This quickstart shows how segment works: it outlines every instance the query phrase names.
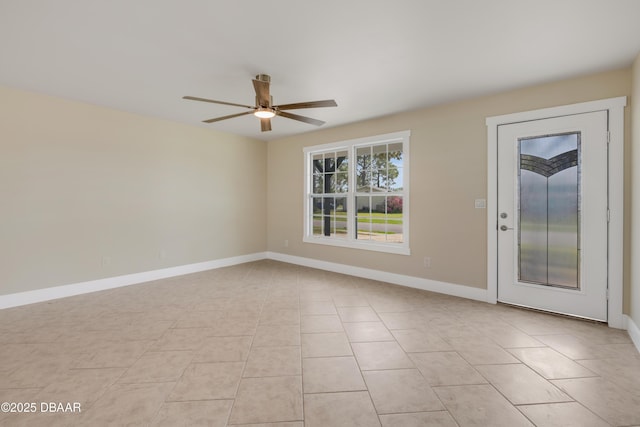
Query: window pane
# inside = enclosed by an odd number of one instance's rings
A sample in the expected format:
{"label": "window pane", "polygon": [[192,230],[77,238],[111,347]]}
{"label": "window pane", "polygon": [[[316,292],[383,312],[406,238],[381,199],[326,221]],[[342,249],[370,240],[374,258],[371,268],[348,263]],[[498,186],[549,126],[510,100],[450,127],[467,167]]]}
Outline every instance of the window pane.
{"label": "window pane", "polygon": [[335,223],[334,227],[336,236],[342,238],[346,238],[347,236],[348,221],[347,214],[347,200],[345,197],[335,198],[335,215],[334,219]]}
{"label": "window pane", "polygon": [[371,173],[371,192],[385,192],[386,190],[385,185],[386,187],[387,174],[386,170],[373,170]]}
{"label": "window pane", "polygon": [[357,234],[356,238],[359,240],[370,240],[371,238],[370,223],[366,222],[361,222],[359,218],[358,220],[357,227]]}
{"label": "window pane", "polygon": [[366,196],[356,196],[357,216],[357,239],[366,240],[370,240],[371,228],[370,197]]}
{"label": "window pane", "polygon": [[361,171],[356,177],[357,183],[356,188],[357,192],[370,192],[371,188],[370,189],[371,181],[371,172],[369,171]]}
{"label": "window pane", "polygon": [[334,200],[336,200],[332,197],[325,197],[323,203],[323,211],[324,215],[329,215],[333,214],[334,204]]}
{"label": "window pane", "polygon": [[388,155],[389,159],[388,166],[388,183],[387,188],[391,191],[401,191],[403,187],[403,177],[402,173],[403,163],[403,158],[402,143],[395,143],[388,146],[389,150]]}
{"label": "window pane", "polygon": [[330,223],[331,225],[331,218],[333,211],[334,202],[334,198],[330,197],[323,197],[322,200],[322,208],[318,215],[317,215],[320,219],[319,230],[320,228],[320,234],[324,236],[329,237],[331,234]]}
{"label": "window pane", "polygon": [[347,192],[348,190],[348,174],[346,173],[341,173],[341,172],[336,174],[335,188],[335,192],[339,193],[342,192]]}
{"label": "window pane", "polygon": [[315,173],[322,173],[324,172],[323,161],[323,155],[321,154],[314,154],[312,158],[313,169]]}
{"label": "window pane", "polygon": [[387,225],[387,242],[394,243],[403,243],[403,231],[402,226],[403,228],[402,220],[394,220],[389,221]]}
{"label": "window pane", "polygon": [[403,243],[403,198],[399,196],[389,196],[387,199],[387,241],[394,243]]}
{"label": "window pane", "polygon": [[400,196],[390,196],[388,197],[387,198],[387,214],[402,214],[403,210],[403,198]]}
{"label": "window pane", "polygon": [[359,176],[361,171],[368,170],[371,168],[371,147],[359,147],[356,151],[357,159],[356,172]]}
{"label": "window pane", "polygon": [[346,217],[332,217],[330,220],[331,237],[345,238],[347,237],[346,224]]}
{"label": "window pane", "polygon": [[403,152],[402,143],[394,143],[388,145],[388,149],[389,163],[401,167],[403,166]]}
{"label": "window pane", "polygon": [[386,218],[385,207],[386,205],[384,196],[375,196],[371,198],[371,213],[370,217],[371,227],[371,239],[378,241],[383,241],[386,231]]}
{"label": "window pane", "polygon": [[403,190],[403,169],[399,167],[396,167],[390,164],[390,168],[388,172],[388,176],[387,185],[388,191],[394,192]]}
{"label": "window pane", "polygon": [[386,191],[387,171],[387,157],[386,144],[384,145],[378,145],[372,147],[373,154],[372,158],[371,175],[371,192],[377,192]]}
{"label": "window pane", "polygon": [[330,237],[331,236],[335,235],[335,229],[334,218],[330,216],[323,216],[323,226],[324,236]]}
{"label": "window pane", "polygon": [[356,208],[358,213],[367,214],[367,216],[370,212],[370,197],[368,196],[359,196],[357,197],[356,198]]}
{"label": "window pane", "polygon": [[372,146],[373,155],[372,160],[372,168],[377,169],[386,169],[387,161],[387,144],[383,145]]}
{"label": "window pane", "polygon": [[348,153],[347,151],[337,152],[337,169],[338,171],[347,173],[348,171],[349,162],[348,157]]}
{"label": "window pane", "polygon": [[348,237],[347,231],[346,227],[342,225],[344,221],[338,221],[337,225],[336,226],[336,232],[335,236],[338,238],[343,239],[347,239]]}
{"label": "window pane", "polygon": [[314,215],[312,219],[312,223],[313,233],[314,236],[321,236],[322,234],[322,216],[316,216]]}
{"label": "window pane", "polygon": [[373,216],[380,217],[384,219],[384,215],[386,214],[386,200],[385,196],[375,196],[371,198],[371,208]]}
{"label": "window pane", "polygon": [[385,232],[374,230],[375,224],[372,224],[372,231],[371,235],[370,240],[378,242],[386,242],[387,237]]}
{"label": "window pane", "polygon": [[325,173],[334,172],[335,170],[335,153],[325,153],[324,158],[324,171]]}
{"label": "window pane", "polygon": [[314,215],[318,214],[322,214],[322,208],[323,210],[322,202],[322,198],[314,197],[312,200],[313,209],[313,213]]}
{"label": "window pane", "polygon": [[313,177],[313,187],[312,192],[316,194],[322,194],[324,191],[324,176],[320,174],[314,174]]}
{"label": "window pane", "polygon": [[324,186],[325,193],[334,193],[336,189],[335,186],[335,173],[326,173],[324,177],[324,182],[325,188]]}

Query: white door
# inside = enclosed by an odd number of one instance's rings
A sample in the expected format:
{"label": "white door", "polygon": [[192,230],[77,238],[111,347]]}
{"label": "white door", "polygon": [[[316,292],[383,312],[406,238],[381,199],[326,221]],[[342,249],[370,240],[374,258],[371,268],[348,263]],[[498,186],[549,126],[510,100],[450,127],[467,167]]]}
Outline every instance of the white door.
{"label": "white door", "polygon": [[607,320],[608,157],[607,138],[607,111],[600,111],[498,126],[498,300],[507,303],[604,321]]}

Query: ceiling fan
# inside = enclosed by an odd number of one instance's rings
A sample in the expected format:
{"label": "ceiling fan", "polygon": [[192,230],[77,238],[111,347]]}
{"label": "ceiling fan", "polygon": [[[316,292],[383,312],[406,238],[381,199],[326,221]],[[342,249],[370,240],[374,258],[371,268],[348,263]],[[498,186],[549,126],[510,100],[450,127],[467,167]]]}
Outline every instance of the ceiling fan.
{"label": "ceiling fan", "polygon": [[314,125],[319,126],[326,122],[319,120],[287,112],[286,110],[327,107],[337,107],[335,100],[328,100],[304,102],[278,105],[272,105],[272,97],[269,90],[271,79],[269,75],[263,74],[259,74],[252,81],[256,93],[255,106],[246,105],[228,102],[189,96],[184,96],[183,99],[242,107],[251,110],[240,113],[204,120],[203,123],[211,123],[245,115],[253,114],[260,119],[261,127],[262,132],[271,130],[271,119],[276,115]]}

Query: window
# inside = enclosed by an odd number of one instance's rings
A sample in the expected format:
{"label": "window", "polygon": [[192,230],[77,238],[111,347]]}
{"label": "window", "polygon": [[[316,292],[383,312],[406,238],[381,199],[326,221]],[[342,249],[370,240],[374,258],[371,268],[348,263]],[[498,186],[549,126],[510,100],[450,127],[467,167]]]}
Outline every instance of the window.
{"label": "window", "polygon": [[357,248],[403,254],[409,254],[408,234],[409,154],[409,131],[395,133],[305,148],[305,227],[304,242]]}

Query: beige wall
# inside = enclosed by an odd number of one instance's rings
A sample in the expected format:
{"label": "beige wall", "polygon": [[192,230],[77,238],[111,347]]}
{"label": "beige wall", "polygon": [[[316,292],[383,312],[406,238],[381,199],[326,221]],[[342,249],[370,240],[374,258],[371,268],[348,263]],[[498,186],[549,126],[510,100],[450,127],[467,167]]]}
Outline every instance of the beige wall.
{"label": "beige wall", "polygon": [[205,129],[12,89],[0,87],[0,295],[90,280],[259,252],[266,250],[266,220],[263,213],[266,202],[266,146],[264,142]]}
{"label": "beige wall", "polygon": [[[486,289],[486,237],[487,229],[486,210],[474,208],[474,198],[486,198],[487,180],[487,147],[485,119],[490,116],[620,96],[629,96],[631,91],[630,68],[525,88],[329,129],[269,142],[268,151],[268,247],[270,251],[436,280]],[[411,256],[395,255],[303,243],[303,147],[313,145],[397,131],[411,129],[411,189],[410,234]],[[432,267],[426,270],[423,264],[424,255],[432,257]],[[289,247],[284,246],[284,240],[289,240]]]}
{"label": "beige wall", "polygon": [[632,174],[631,188],[632,192],[632,216],[637,220],[632,224],[631,231],[631,282],[630,315],[636,326],[640,327],[640,224],[638,221],[640,218],[640,53],[633,64],[632,70],[633,92],[631,97],[632,129],[632,148],[631,152]]}
{"label": "beige wall", "polygon": [[[473,208],[474,198],[486,198],[486,117],[497,115],[631,94],[632,69],[629,68],[521,89],[319,131],[267,143],[205,129],[7,88],[0,86],[0,240],[0,295],[259,252],[271,251],[486,289],[486,210]],[[411,130],[411,257],[302,243],[303,147],[407,129]],[[630,313],[630,252],[631,238],[625,240],[625,313]],[[625,182],[631,183],[630,108],[626,108]],[[633,299],[635,320],[640,324],[640,290]],[[630,236],[630,203],[625,204],[625,236]],[[638,60],[633,70],[636,94],[640,88]],[[424,269],[422,257],[432,257],[432,268]],[[625,200],[630,201],[631,186],[627,184]],[[261,213],[267,204],[267,218]],[[636,274],[635,289],[640,285]]]}

